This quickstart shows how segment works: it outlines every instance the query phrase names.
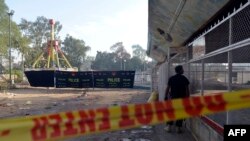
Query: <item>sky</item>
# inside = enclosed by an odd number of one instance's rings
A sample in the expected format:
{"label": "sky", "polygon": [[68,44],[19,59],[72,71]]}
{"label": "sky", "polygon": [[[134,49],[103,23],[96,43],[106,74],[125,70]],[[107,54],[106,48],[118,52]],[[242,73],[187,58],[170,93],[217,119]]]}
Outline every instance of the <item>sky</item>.
{"label": "sky", "polygon": [[35,21],[38,16],[45,16],[46,18],[53,19],[60,22],[63,26],[63,27],[60,33],[61,39],[64,39],[67,33],[75,38],[84,40],[86,45],[91,46],[91,50],[86,54],[90,56],[95,56],[97,51],[110,51],[110,47],[114,44],[118,42],[122,42],[128,52],[132,53],[131,46],[135,44],[140,44],[145,50],[147,47],[148,13],[148,0],[5,0],[5,2],[9,8],[15,11],[13,19],[16,23],[20,23],[21,18],[27,19],[29,21]]}

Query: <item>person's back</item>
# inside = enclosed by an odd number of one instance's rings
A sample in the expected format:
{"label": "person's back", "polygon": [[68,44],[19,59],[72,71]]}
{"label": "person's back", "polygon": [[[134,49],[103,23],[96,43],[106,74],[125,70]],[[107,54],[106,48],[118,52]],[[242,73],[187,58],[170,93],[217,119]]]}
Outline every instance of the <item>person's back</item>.
{"label": "person's back", "polygon": [[180,98],[187,97],[188,95],[186,89],[187,89],[186,87],[188,86],[189,82],[187,78],[181,74],[177,74],[175,75],[171,77],[170,77],[168,86],[169,85],[170,87],[170,97],[173,98]]}
{"label": "person's back", "polygon": [[[183,67],[180,65],[175,67],[176,75],[173,76],[169,78],[168,85],[166,91],[165,97],[166,101],[168,99],[182,98],[189,97],[189,87],[188,89],[189,82],[187,78],[183,75],[182,75],[184,72]],[[180,133],[182,132],[181,129],[183,122],[183,120],[177,120],[175,123],[176,127],[177,125],[177,132]],[[167,122],[167,127],[164,129],[168,131],[166,132],[171,132],[171,127],[174,123],[173,121],[169,121],[171,122]]]}

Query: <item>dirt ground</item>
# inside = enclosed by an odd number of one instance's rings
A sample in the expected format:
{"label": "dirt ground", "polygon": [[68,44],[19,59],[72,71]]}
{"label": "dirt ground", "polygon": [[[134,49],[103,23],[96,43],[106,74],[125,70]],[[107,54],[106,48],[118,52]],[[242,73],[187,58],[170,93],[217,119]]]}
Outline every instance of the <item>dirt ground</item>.
{"label": "dirt ground", "polygon": [[32,115],[46,113],[50,113],[67,111],[83,109],[89,108],[104,107],[112,105],[116,105],[132,103],[139,103],[146,102],[149,95],[149,91],[142,90],[128,89],[97,89],[93,90],[93,89],[88,90],[72,89],[59,89],[49,88],[51,89],[43,88],[24,88],[20,89],[14,89],[6,91],[0,91],[0,108],[1,112],[0,114],[0,118],[12,117]]}
{"label": "dirt ground", "polygon": [[[103,107],[114,105],[126,104],[133,103],[142,103],[146,102],[150,95],[150,92],[146,90],[126,89],[91,89],[87,90],[75,89],[59,89],[49,88],[51,89],[43,88],[19,88],[0,92],[0,118],[16,117],[33,115],[40,114],[44,114],[61,112],[75,110],[90,108]],[[76,141],[80,140],[95,141],[128,141],[132,140],[139,141],[149,141],[153,139],[151,135],[153,132],[150,126],[145,126],[138,129],[125,130],[106,133],[81,137],[67,140],[70,141]]]}

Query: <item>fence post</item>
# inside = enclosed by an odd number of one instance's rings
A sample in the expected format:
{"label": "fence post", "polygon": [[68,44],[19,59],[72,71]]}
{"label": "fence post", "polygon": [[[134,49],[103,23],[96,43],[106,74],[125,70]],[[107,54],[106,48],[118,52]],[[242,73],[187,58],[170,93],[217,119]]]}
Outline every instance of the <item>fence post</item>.
{"label": "fence post", "polygon": [[[167,60],[168,63],[167,63],[167,82],[170,76],[170,47],[167,48],[168,49]],[[168,83],[168,82],[167,83]]]}
{"label": "fence post", "polygon": [[[232,91],[232,51],[228,51],[228,85],[227,87],[229,88],[227,88],[229,92]],[[230,18],[229,21],[229,45],[233,44],[232,43],[232,18]],[[227,111],[226,123],[229,124],[230,124],[230,113],[231,112]]]}
{"label": "fence post", "polygon": [[204,95],[204,72],[205,68],[204,64],[204,60],[205,59],[201,60],[201,66],[202,64],[201,68],[202,66],[201,70],[202,68],[201,73],[201,95]]}

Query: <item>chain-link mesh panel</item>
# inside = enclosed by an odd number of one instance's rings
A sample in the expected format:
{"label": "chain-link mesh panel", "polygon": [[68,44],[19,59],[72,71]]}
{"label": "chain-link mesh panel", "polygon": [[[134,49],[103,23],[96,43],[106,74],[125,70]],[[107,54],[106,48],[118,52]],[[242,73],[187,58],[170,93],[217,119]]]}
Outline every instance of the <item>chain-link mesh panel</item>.
{"label": "chain-link mesh panel", "polygon": [[[232,60],[233,64],[232,69],[232,90],[249,89],[250,87],[250,45],[243,47],[232,51]],[[229,123],[232,124],[242,124],[242,123],[246,124],[250,124],[250,108],[246,109],[245,109],[234,111],[230,111],[229,114]]]}
{"label": "chain-link mesh panel", "polygon": [[225,47],[229,45],[229,21],[227,21],[225,22],[210,32],[206,35],[205,34],[205,39],[206,53],[208,53],[223,47]]}
{"label": "chain-link mesh panel", "polygon": [[[227,53],[223,53],[209,58],[206,58],[204,61],[204,93],[205,95],[208,94],[219,92],[223,92],[227,91],[228,83],[228,74],[227,57],[228,57]],[[209,118],[223,126],[226,122],[226,112],[221,112],[223,113],[212,114],[214,115],[208,115]]]}
{"label": "chain-link mesh panel", "polygon": [[249,5],[237,14],[234,17],[233,15],[232,22],[232,43],[235,43],[241,41],[250,37],[250,5]]}
{"label": "chain-link mesh panel", "polygon": [[[225,91],[229,88],[227,88],[228,76],[227,78],[228,74],[227,58],[227,53],[223,53],[209,58],[206,58],[204,61],[204,93],[211,93],[219,91]],[[223,61],[220,60],[223,58]],[[220,63],[221,62],[223,63]]]}
{"label": "chain-link mesh panel", "polygon": [[188,79],[189,77],[189,75],[188,70],[189,72],[188,64],[183,64],[184,73],[185,77],[186,75]]}
{"label": "chain-link mesh panel", "polygon": [[193,94],[200,94],[201,88],[201,80],[202,66],[201,61],[195,61],[197,62],[190,63],[189,70],[191,72],[186,73],[189,74],[190,88],[190,93]]}
{"label": "chain-link mesh panel", "polygon": [[227,58],[227,53],[228,52],[224,53],[211,57],[208,58],[204,60],[206,64],[207,63],[228,63]]}
{"label": "chain-link mesh panel", "polygon": [[250,53],[250,45],[243,47],[232,51],[232,60],[233,64],[232,83],[232,89],[235,90],[241,89],[244,88],[250,88]]}
{"label": "chain-link mesh panel", "polygon": [[[204,81],[204,90],[205,94],[214,92],[223,91],[227,91],[228,83],[228,74],[227,53],[223,53],[206,59],[204,60],[205,64]],[[232,89],[237,90],[245,88],[249,88],[250,82],[250,50],[250,46],[237,49],[232,51],[233,64],[232,75]],[[250,37],[250,5],[237,14],[232,18],[232,43],[236,43],[240,41],[244,40]],[[227,21],[206,35],[206,53],[216,50],[222,47],[226,47],[229,43],[229,21]],[[243,109],[245,110],[230,111],[228,114],[228,118],[229,124],[250,124],[250,109]],[[221,125],[226,124],[227,116],[226,112],[210,115],[208,117]]]}
{"label": "chain-link mesh panel", "polygon": [[193,59],[193,46],[191,45],[192,46],[188,46],[188,53],[187,51],[188,55],[188,59],[190,60]]}
{"label": "chain-link mesh panel", "polygon": [[136,71],[135,73],[134,84],[136,86],[149,86],[151,84],[152,78],[151,73],[147,72],[140,72]]}
{"label": "chain-link mesh panel", "polygon": [[250,63],[250,45],[248,45],[248,46],[240,48],[240,49],[233,50],[232,53],[233,63]]}
{"label": "chain-link mesh panel", "polygon": [[170,62],[173,64],[177,65],[178,64],[182,64],[188,61],[188,57],[187,59],[188,55],[187,57],[187,52],[185,52],[180,54],[179,54],[172,59],[171,60]]}

